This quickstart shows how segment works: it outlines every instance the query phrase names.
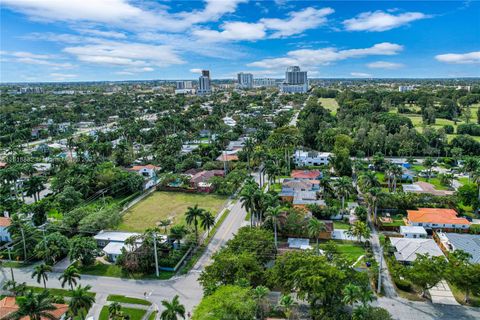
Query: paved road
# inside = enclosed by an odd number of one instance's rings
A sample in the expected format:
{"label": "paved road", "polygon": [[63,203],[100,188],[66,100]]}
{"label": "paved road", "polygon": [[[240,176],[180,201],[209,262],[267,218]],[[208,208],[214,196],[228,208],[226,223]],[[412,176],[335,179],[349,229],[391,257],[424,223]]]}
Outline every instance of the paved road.
{"label": "paved road", "polygon": [[399,320],[461,320],[480,319],[480,309],[470,307],[435,304],[428,302],[418,302],[410,301],[400,298],[380,298],[372,304],[382,307],[388,310],[394,319]]}

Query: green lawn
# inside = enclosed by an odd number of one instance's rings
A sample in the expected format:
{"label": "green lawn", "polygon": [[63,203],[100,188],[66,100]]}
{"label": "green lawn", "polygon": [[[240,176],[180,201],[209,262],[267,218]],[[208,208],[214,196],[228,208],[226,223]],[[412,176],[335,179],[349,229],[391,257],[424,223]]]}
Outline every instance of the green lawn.
{"label": "green lawn", "polygon": [[[465,304],[465,293],[450,283],[449,284],[449,285],[451,289],[454,296],[459,303],[464,304]],[[475,295],[471,293],[470,296],[470,301],[469,305],[476,307],[480,307],[480,297],[479,295]]]}
{"label": "green lawn", "polygon": [[345,230],[350,228],[350,224],[342,221],[334,221],[333,223],[334,225],[334,229],[341,229]]}
{"label": "green lawn", "polygon": [[[365,251],[362,245],[349,241],[339,241],[331,240],[334,241],[337,246],[338,250],[339,253],[350,262],[353,263],[361,256],[365,254]],[[325,243],[321,243],[320,246],[321,249],[324,249],[325,245]]]}
{"label": "green lawn", "polygon": [[[50,293],[52,295],[57,296],[70,297],[72,296],[72,292],[70,290],[64,289],[47,289]],[[28,289],[33,291],[35,293],[40,293],[44,291],[45,289],[42,287],[37,287],[27,286]],[[89,294],[94,297],[95,297],[96,294],[94,292],[90,292]]]}
{"label": "green lawn", "polygon": [[450,188],[446,186],[442,185],[440,180],[438,177],[430,178],[427,182],[427,178],[420,177],[419,176],[418,181],[423,181],[431,184],[435,186],[435,189],[440,190],[449,190]]}
{"label": "green lawn", "polygon": [[216,215],[225,203],[227,197],[208,194],[195,194],[176,192],[155,192],[146,198],[127,211],[123,217],[123,220],[118,229],[128,231],[142,232],[148,228],[155,227],[160,220],[167,219],[171,219],[173,224],[184,223],[184,214],[188,207],[193,207],[196,203],[201,208],[205,209]]}
{"label": "green lawn", "polygon": [[[122,307],[122,311],[130,316],[130,320],[141,320],[145,314],[146,310]],[[101,311],[99,318],[99,320],[108,320],[109,318],[109,313],[108,306],[104,306]]]}
{"label": "green lawn", "polygon": [[338,103],[337,102],[334,98],[320,98],[319,100],[324,108],[325,108],[331,111],[332,114],[336,114],[339,107]]}
{"label": "green lawn", "polygon": [[98,263],[93,266],[85,267],[80,267],[80,273],[83,274],[101,276],[115,277],[120,278],[135,279],[159,279],[163,280],[166,279],[170,279],[174,274],[173,272],[165,271],[160,271],[158,278],[154,274],[148,275],[136,273],[128,273],[123,270],[120,266],[116,265],[111,265]]}
{"label": "green lawn", "polygon": [[155,311],[153,312],[149,315],[149,316],[148,320],[152,320],[156,319],[157,313],[159,312]]}
{"label": "green lawn", "polygon": [[[432,128],[439,129],[446,125],[451,125],[454,127],[455,133],[457,132],[457,126],[466,123],[462,120],[459,120],[455,125],[455,122],[451,120],[441,118],[437,118],[434,125],[428,125]],[[422,132],[423,130],[423,121],[421,115],[405,114],[411,121],[417,131]],[[474,119],[477,115],[473,111],[477,112],[476,111],[478,107],[472,109],[472,114],[472,118],[470,123],[475,123]],[[456,134],[447,134],[448,141],[451,141],[456,135]],[[476,136],[472,136],[473,139],[480,142],[480,137]]]}
{"label": "green lawn", "polygon": [[112,301],[122,303],[134,304],[150,306],[151,304],[151,302],[146,300],[137,298],[129,297],[121,295],[110,295],[107,297],[107,301]]}

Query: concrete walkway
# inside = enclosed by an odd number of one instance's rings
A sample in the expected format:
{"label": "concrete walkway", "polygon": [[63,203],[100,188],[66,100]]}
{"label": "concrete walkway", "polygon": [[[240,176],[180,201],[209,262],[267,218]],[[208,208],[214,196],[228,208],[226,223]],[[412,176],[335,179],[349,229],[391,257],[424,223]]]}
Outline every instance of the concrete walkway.
{"label": "concrete walkway", "polygon": [[431,297],[432,303],[436,304],[459,305],[459,304],[456,300],[448,284],[445,280],[442,280],[435,286],[429,290],[429,293]]}

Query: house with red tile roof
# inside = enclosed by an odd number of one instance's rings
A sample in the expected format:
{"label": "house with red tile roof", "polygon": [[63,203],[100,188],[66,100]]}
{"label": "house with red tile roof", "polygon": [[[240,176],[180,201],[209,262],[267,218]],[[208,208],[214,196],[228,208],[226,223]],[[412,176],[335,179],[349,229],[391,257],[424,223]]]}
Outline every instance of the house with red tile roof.
{"label": "house with red tile roof", "polygon": [[[7,319],[13,313],[19,309],[19,308],[16,302],[16,298],[7,296],[0,300],[0,319]],[[54,310],[46,311],[56,319],[61,320],[65,319],[68,311],[68,305],[64,304],[52,304],[57,308]],[[19,320],[30,320],[30,317],[26,316]],[[41,317],[41,320],[52,320],[45,317]]]}
{"label": "house with red tile roof", "polygon": [[458,216],[456,211],[452,209],[439,208],[420,208],[417,210],[407,210],[408,215],[407,217],[408,223],[412,226],[421,226],[427,229],[433,230],[456,231],[464,231],[468,230],[471,223],[465,218]]}
{"label": "house with red tile roof", "polygon": [[317,179],[321,177],[321,172],[318,170],[292,170],[291,175],[292,178],[297,179]]}
{"label": "house with red tile roof", "polygon": [[146,190],[154,186],[158,183],[159,180],[156,171],[160,169],[160,167],[150,164],[146,165],[137,165],[127,169],[129,171],[135,172],[143,176],[145,180],[144,185],[144,189]]}

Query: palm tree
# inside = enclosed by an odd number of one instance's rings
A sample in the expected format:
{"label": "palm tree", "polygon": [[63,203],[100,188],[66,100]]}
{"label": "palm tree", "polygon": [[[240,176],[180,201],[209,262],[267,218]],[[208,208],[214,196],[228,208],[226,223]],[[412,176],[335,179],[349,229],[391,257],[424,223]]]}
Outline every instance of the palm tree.
{"label": "palm tree", "polygon": [[270,291],[267,287],[263,286],[258,286],[253,290],[253,294],[255,299],[257,303],[257,312],[256,312],[259,319],[263,319],[264,317],[264,312],[266,303],[265,299],[268,294]]}
{"label": "palm tree", "polygon": [[308,233],[309,237],[314,238],[316,239],[317,255],[321,254],[320,253],[319,244],[319,240],[320,234],[326,230],[325,225],[324,223],[319,220],[315,218],[311,218],[308,223],[307,230],[308,228]]}
{"label": "palm tree", "polygon": [[381,185],[374,171],[370,171],[363,173],[359,178],[359,184],[360,188],[364,193],[368,190],[375,187],[379,187]]}
{"label": "palm tree", "polygon": [[246,154],[247,158],[247,166],[249,172],[250,170],[250,158],[252,153],[253,153],[255,146],[255,142],[252,138],[248,138],[244,140],[243,150]]}
{"label": "palm tree", "polygon": [[74,316],[79,316],[84,319],[89,310],[95,302],[95,298],[89,291],[91,288],[90,284],[84,287],[80,285],[74,289],[72,289],[71,293],[71,297],[69,303],[69,309]]}
{"label": "palm tree", "polygon": [[119,302],[114,302],[110,304],[108,308],[109,314],[109,319],[113,319],[122,318],[122,307]]}
{"label": "palm tree", "polygon": [[44,288],[46,289],[46,283],[48,280],[48,272],[50,272],[52,271],[52,267],[46,264],[40,264],[35,267],[31,277],[32,278],[36,277],[36,281],[40,284],[43,279]]}
{"label": "palm tree", "polygon": [[480,163],[476,158],[472,157],[468,157],[467,159],[466,157],[463,167],[463,171],[466,173],[468,173],[468,181],[470,182],[474,172],[478,169],[480,168]]}
{"label": "palm tree", "polygon": [[370,214],[373,210],[374,222],[375,224],[377,221],[377,214],[378,202],[379,198],[383,196],[384,195],[381,189],[376,187],[375,187],[370,189],[369,190],[366,199],[370,210]]}
{"label": "palm tree", "polygon": [[431,174],[432,168],[434,164],[434,160],[432,158],[428,157],[423,161],[423,165],[427,170],[427,181],[429,181]]}
{"label": "palm tree", "polygon": [[290,294],[286,294],[288,295],[282,295],[279,301],[278,306],[284,313],[287,319],[291,319],[291,318],[293,314],[293,310],[297,303],[295,301]]}
{"label": "palm tree", "polygon": [[159,226],[164,228],[164,233],[167,234],[167,227],[171,225],[172,221],[169,219],[164,219],[160,221]]}
{"label": "palm tree", "polygon": [[396,192],[397,188],[397,180],[402,178],[403,173],[402,169],[400,166],[394,165],[396,166],[393,166],[391,170],[392,170],[393,182],[393,191]]}
{"label": "palm tree", "polygon": [[352,305],[358,301],[359,301],[360,292],[360,288],[352,283],[348,283],[350,284],[346,285],[342,292],[343,294],[342,302],[348,305]]}
{"label": "palm tree", "polygon": [[44,291],[39,294],[34,294],[33,291],[29,291],[23,296],[17,297],[16,301],[18,306],[18,310],[6,316],[6,319],[18,320],[24,318],[29,318],[32,320],[40,320],[43,318],[54,320],[58,320],[51,312],[57,309],[56,308],[48,291]]}
{"label": "palm tree", "polygon": [[356,237],[360,243],[362,240],[362,238],[368,239],[371,235],[371,231],[365,223],[361,221],[355,221],[346,232],[348,236]]}
{"label": "palm tree", "polygon": [[197,204],[193,207],[188,207],[187,211],[185,214],[185,218],[188,225],[194,225],[196,240],[198,243],[198,219],[200,219],[204,214],[204,210],[200,208],[199,209]]}
{"label": "palm tree", "polygon": [[376,299],[376,297],[373,292],[369,288],[365,287],[361,287],[359,293],[359,299],[362,304],[363,307],[366,308],[370,302],[371,302]]}
{"label": "palm tree", "polygon": [[37,176],[33,176],[24,182],[24,186],[26,195],[29,196],[33,196],[35,201],[36,203],[39,199],[39,194],[45,187],[43,183],[44,183],[44,178]]}
{"label": "palm tree", "polygon": [[[476,170],[473,174],[472,181],[477,185],[478,193],[478,203],[480,203],[480,167],[476,169]],[[477,214],[480,208],[477,207]]]}
{"label": "palm tree", "polygon": [[179,297],[177,294],[172,300],[170,303],[168,300],[163,300],[161,303],[165,310],[161,313],[160,318],[162,320],[177,320],[179,316],[184,319],[185,319],[185,308],[179,301]]}
{"label": "palm tree", "polygon": [[209,236],[210,229],[215,225],[215,217],[209,211],[205,211],[203,215],[201,217],[201,227],[205,230],[207,230],[207,236]]}
{"label": "palm tree", "polygon": [[353,193],[352,182],[350,178],[346,177],[340,177],[339,179],[335,181],[335,189],[337,193],[341,198],[342,202],[342,212],[344,211],[345,203],[345,198],[347,198]]}
{"label": "palm tree", "polygon": [[242,202],[242,206],[249,214],[250,212],[250,224],[252,228],[253,226],[253,216],[255,208],[255,193],[258,188],[258,186],[254,183],[247,183],[243,188],[240,194],[240,199]]}
{"label": "palm tree", "polygon": [[271,220],[272,223],[274,228],[274,238],[275,246],[278,250],[277,232],[277,228],[279,223],[279,220],[278,219],[282,212],[281,209],[282,208],[278,206],[276,207],[270,207],[268,208],[266,213],[267,217],[267,219]]}
{"label": "palm tree", "polygon": [[63,273],[59,278],[59,281],[61,281],[61,285],[63,289],[66,283],[67,285],[67,282],[70,287],[72,291],[73,289],[74,284],[76,287],[77,283],[77,279],[80,279],[81,277],[79,273],[79,270],[73,265],[71,265],[65,269]]}

